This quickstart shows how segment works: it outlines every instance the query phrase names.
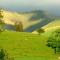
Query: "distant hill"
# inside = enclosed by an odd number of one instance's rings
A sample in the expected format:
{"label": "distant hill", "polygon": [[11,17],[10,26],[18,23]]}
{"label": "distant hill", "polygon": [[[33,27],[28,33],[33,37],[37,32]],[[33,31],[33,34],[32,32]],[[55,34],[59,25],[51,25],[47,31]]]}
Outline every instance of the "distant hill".
{"label": "distant hill", "polygon": [[13,30],[14,30],[14,25],[17,20],[17,22],[21,21],[23,25],[23,28],[25,32],[31,32],[37,29],[41,28],[50,23],[56,20],[59,20],[60,18],[60,17],[59,17],[52,15],[48,14],[48,12],[39,10],[28,12],[19,12],[21,13],[16,12],[12,12],[4,10],[2,10],[3,12],[2,13],[4,17],[3,18],[4,23],[6,24],[6,28]]}
{"label": "distant hill", "polygon": [[56,20],[42,27],[44,29],[46,30],[44,31],[54,30],[58,28],[60,28],[60,19],[56,19]]}
{"label": "distant hill", "polygon": [[[7,11],[5,10],[1,10],[4,12],[2,12],[4,24],[5,22],[8,26],[8,28],[10,24],[10,26],[15,24],[16,21],[19,21],[17,22],[21,21],[23,25],[23,29],[25,29],[31,25],[33,25],[39,22],[40,22],[41,18],[40,20],[40,17],[36,19],[37,16],[35,16],[37,14],[33,12],[24,12],[26,13],[22,12],[20,13]],[[33,17],[34,15],[34,18],[31,17]]]}

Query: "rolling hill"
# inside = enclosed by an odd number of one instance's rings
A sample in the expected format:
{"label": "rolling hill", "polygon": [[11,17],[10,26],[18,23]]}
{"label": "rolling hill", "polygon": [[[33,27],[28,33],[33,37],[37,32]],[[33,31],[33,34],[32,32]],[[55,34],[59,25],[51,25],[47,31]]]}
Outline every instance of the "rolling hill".
{"label": "rolling hill", "polygon": [[59,23],[60,25],[60,20],[59,22],[60,18],[60,17],[48,14],[48,12],[37,10],[38,11],[25,12],[18,13],[16,12],[12,12],[4,10],[2,10],[3,12],[2,13],[3,17],[4,15],[3,20],[6,25],[5,28],[8,29],[14,30],[15,29],[14,25],[15,23],[20,21],[21,23],[22,21],[23,28],[25,32],[31,32],[36,30],[40,28],[42,28],[46,30],[50,28],[47,27],[52,27],[52,25],[57,26],[59,25],[60,27]]}
{"label": "rolling hill", "polygon": [[[19,13],[15,12],[5,11],[7,10],[2,10],[3,20],[6,25],[5,26],[6,29],[10,29],[14,30],[14,25],[15,23],[20,21],[21,23],[22,21],[23,28],[25,32],[31,32],[35,30],[40,28],[51,21],[54,20],[53,18],[48,15],[49,14],[43,11],[38,10],[38,11],[24,12]],[[11,27],[12,27],[12,28],[11,29]]]}
{"label": "rolling hill", "polygon": [[60,19],[58,19],[48,24],[41,28],[45,29],[45,31],[54,30],[58,28],[60,28]]}
{"label": "rolling hill", "polygon": [[[8,54],[8,56],[13,58],[17,60],[21,60],[19,59],[23,60],[27,59],[26,60],[30,59],[28,60],[32,59],[35,60],[41,60],[39,59],[46,60],[57,60],[58,58],[59,57],[55,55],[53,50],[50,48],[46,46],[46,42],[48,38],[46,32],[45,34],[41,35],[31,34],[33,33],[19,32],[7,31],[3,31],[5,32],[0,33],[0,48],[3,48],[5,51],[6,49],[6,51]],[[46,34],[46,37],[45,35]],[[44,38],[43,39],[43,37],[44,37]]]}
{"label": "rolling hill", "polygon": [[30,18],[35,14],[33,13],[19,13],[7,11],[3,10],[2,15],[4,16],[3,19],[4,22],[9,25],[14,25],[17,20],[18,22],[21,21],[23,25],[23,29],[24,29],[30,26],[31,25],[33,25],[39,22],[40,22],[40,20],[30,21],[29,22]]}
{"label": "rolling hill", "polygon": [[[46,12],[40,11],[24,12],[26,13],[22,12],[24,13],[19,13],[2,10],[4,11],[2,13],[4,17],[3,16],[3,20],[5,24],[14,26],[14,24],[17,20],[19,22],[20,20],[23,24],[23,27],[25,32],[21,32],[11,31],[6,31],[0,32],[0,48],[2,48],[7,51],[8,56],[14,58],[16,60],[26,60],[24,59],[29,60],[29,59],[32,60],[58,60],[59,55],[55,55],[54,52],[54,50],[46,46],[47,42],[46,42],[51,33],[52,30],[58,27],[59,29],[60,27],[60,18],[52,16],[53,15],[46,14]],[[43,32],[45,33],[38,35],[40,34],[33,34],[28,32],[31,32],[35,30],[40,28],[42,28],[47,32]]]}

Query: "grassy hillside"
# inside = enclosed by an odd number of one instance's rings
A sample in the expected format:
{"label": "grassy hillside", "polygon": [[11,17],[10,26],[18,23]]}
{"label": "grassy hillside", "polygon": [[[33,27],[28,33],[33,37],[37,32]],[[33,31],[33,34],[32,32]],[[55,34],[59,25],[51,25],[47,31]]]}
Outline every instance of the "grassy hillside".
{"label": "grassy hillside", "polygon": [[36,19],[34,22],[33,20],[29,21],[31,17],[35,15],[35,13],[31,12],[33,13],[21,13],[13,12],[2,10],[3,11],[2,14],[4,17],[3,16],[3,21],[7,24],[9,24],[14,25],[17,20],[18,22],[21,21],[23,25],[23,27],[24,29],[30,26],[31,25],[35,24],[41,21],[39,20],[41,19]]}
{"label": "grassy hillside", "polygon": [[[8,32],[8,31],[5,31],[5,32],[0,33],[0,47],[6,49],[6,50],[9,55],[9,56],[11,56],[17,59],[16,60],[20,60],[21,59],[21,60],[25,60],[25,59],[28,60],[28,59],[34,59],[34,60],[37,60],[37,59],[39,60],[42,59],[42,60],[56,60],[57,59],[57,56],[56,57],[53,51],[51,48],[49,48],[46,46],[46,42],[48,38],[45,35],[41,35],[41,36],[40,35],[37,35],[36,34],[35,35],[31,33],[21,32],[19,33],[19,32]],[[22,58],[22,57],[24,57]],[[25,58],[23,59],[23,58]],[[46,33],[45,33],[46,34]]]}
{"label": "grassy hillside", "polygon": [[54,30],[58,28],[60,28],[60,19],[58,19],[42,27],[44,29],[46,30],[44,31]]}
{"label": "grassy hillside", "polygon": [[[26,31],[32,29],[36,27],[35,31],[37,29],[39,29],[41,27],[46,30],[45,31],[56,28],[58,26],[59,27],[60,26],[60,18],[59,17],[55,17],[55,16],[48,14],[48,12],[45,12],[45,11],[40,11],[40,10],[37,10],[37,11],[31,11],[31,12],[21,12],[21,13],[17,13],[17,12],[10,12],[10,11],[2,10],[3,12],[2,12],[2,15],[3,15],[3,20],[6,24],[14,25],[17,20],[18,22],[21,21],[23,25],[23,29],[24,29],[24,31]],[[52,20],[51,22],[50,20]],[[53,21],[54,19],[55,21]],[[9,28],[7,27],[7,28]],[[26,30],[26,29],[28,29]],[[49,21],[50,21],[50,22]],[[48,23],[49,22],[49,23]],[[12,27],[12,26],[11,26]],[[39,26],[39,27],[38,26]],[[38,28],[37,28],[38,27]],[[13,29],[12,29],[13,30]]]}
{"label": "grassy hillside", "polygon": [[[46,42],[48,38],[52,31],[53,30],[57,29],[55,28],[60,28],[60,19],[57,18],[56,20],[54,16],[54,18],[55,20],[48,24],[42,27],[46,32],[41,35],[31,33],[25,32],[17,32],[9,31],[5,31],[1,33],[0,34],[0,48],[2,48],[6,50],[9,56],[10,58],[10,56],[15,58],[17,60],[30,60],[28,59],[33,60],[58,60],[58,58],[59,56],[54,54],[54,50],[46,46],[46,43],[48,42]],[[3,10],[3,13],[2,13],[4,17],[3,20],[6,24],[9,24],[14,25],[17,20],[18,22],[21,21],[23,25],[23,27],[24,29],[28,27],[33,25],[36,26],[38,25],[39,27],[45,23],[45,22],[49,22],[48,19],[52,19],[53,21],[53,16],[51,16],[49,15],[48,17],[48,13],[46,13],[42,11],[34,11],[30,12],[20,13],[12,12]],[[45,17],[44,13],[47,15]],[[42,21],[42,18],[46,18],[44,19]],[[41,24],[39,23],[42,22]],[[37,28],[36,29],[37,31]]]}

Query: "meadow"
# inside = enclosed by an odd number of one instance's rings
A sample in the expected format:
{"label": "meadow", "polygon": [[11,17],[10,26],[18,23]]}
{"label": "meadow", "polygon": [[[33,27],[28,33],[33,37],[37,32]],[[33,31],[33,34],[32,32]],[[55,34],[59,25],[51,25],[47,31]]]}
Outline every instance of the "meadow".
{"label": "meadow", "polygon": [[9,57],[12,57],[16,60],[57,60],[58,58],[58,56],[54,54],[54,50],[46,46],[47,42],[46,42],[48,38],[49,32],[48,33],[44,32],[46,33],[41,35],[35,34],[34,34],[26,32],[19,32],[7,31],[3,31],[5,32],[1,32],[0,35],[0,48],[1,48],[5,49],[8,54]]}

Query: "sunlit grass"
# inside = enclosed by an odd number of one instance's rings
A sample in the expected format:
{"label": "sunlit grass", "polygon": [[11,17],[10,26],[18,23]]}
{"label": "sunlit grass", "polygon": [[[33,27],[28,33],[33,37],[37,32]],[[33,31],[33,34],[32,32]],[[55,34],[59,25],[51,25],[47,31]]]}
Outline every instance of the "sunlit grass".
{"label": "sunlit grass", "polygon": [[[31,33],[22,32],[18,33],[20,32],[12,32],[7,31],[0,33],[0,47],[6,49],[6,50],[9,55],[10,56],[14,57],[18,59],[18,58],[22,58],[23,57],[24,58],[25,56],[27,60],[28,57],[28,60],[30,56],[33,60],[34,58],[38,59],[39,58],[44,60],[44,58],[49,60],[50,59],[55,59],[56,57],[53,50],[50,48],[46,46],[46,42],[48,38],[45,36],[43,35],[39,36],[41,35],[36,35],[35,33],[35,35]],[[46,34],[46,33],[45,32],[45,34]]]}
{"label": "sunlit grass", "polygon": [[58,28],[60,28],[60,20],[56,20],[48,24],[43,27],[42,27],[45,31],[54,30]]}

